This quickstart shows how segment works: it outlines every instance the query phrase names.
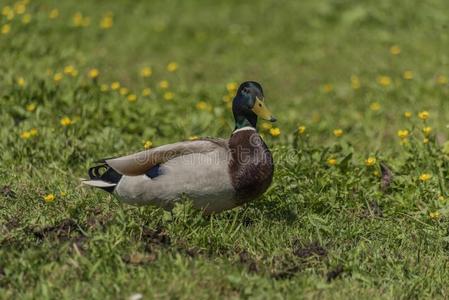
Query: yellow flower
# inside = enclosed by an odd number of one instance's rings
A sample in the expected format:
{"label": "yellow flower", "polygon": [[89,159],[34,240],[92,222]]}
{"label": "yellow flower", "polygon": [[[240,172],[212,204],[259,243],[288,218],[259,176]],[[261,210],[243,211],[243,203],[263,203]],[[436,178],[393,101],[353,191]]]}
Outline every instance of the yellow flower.
{"label": "yellow flower", "polygon": [[352,75],[351,78],[351,87],[355,90],[359,89],[361,85],[361,83],[359,77],[355,75]]}
{"label": "yellow flower", "polygon": [[167,71],[171,72],[175,72],[178,68],[178,67],[177,63],[173,62],[170,62],[167,66]]}
{"label": "yellow flower", "polygon": [[173,100],[174,96],[174,93],[170,92],[165,92],[163,98],[164,96],[164,100],[169,101]]}
{"label": "yellow flower", "polygon": [[88,72],[88,76],[92,79],[96,79],[99,75],[100,73],[98,69],[94,68],[90,69]]}
{"label": "yellow flower", "polygon": [[52,9],[49,14],[49,18],[52,19],[54,19],[58,17],[59,15],[59,10],[57,9]]}
{"label": "yellow flower", "polygon": [[23,24],[27,24],[30,23],[31,19],[31,15],[30,14],[26,14],[24,15],[23,15],[21,20]]}
{"label": "yellow flower", "polygon": [[407,118],[411,118],[412,116],[412,112],[408,111],[404,112],[404,117]]}
{"label": "yellow flower", "polygon": [[381,106],[379,102],[374,102],[370,104],[370,109],[373,111],[379,111],[381,108]]}
{"label": "yellow flower", "polygon": [[152,141],[148,140],[147,139],[144,143],[144,145],[143,145],[145,149],[147,149],[151,148],[153,144]]}
{"label": "yellow flower", "polygon": [[262,129],[265,130],[269,130],[273,127],[271,123],[263,122],[261,125]]}
{"label": "yellow flower", "polygon": [[65,127],[66,126],[72,125],[73,123],[73,121],[68,117],[64,117],[60,120],[60,124]]}
{"label": "yellow flower", "polygon": [[427,126],[422,129],[423,133],[425,136],[429,136],[432,130],[432,127],[428,126]]}
{"label": "yellow flower", "polygon": [[61,81],[63,77],[62,73],[58,73],[60,72],[56,73],[55,73],[53,77],[53,80],[57,83]]}
{"label": "yellow flower", "polygon": [[428,173],[423,173],[419,176],[419,180],[423,181],[423,182],[427,181],[431,179],[432,175]]}
{"label": "yellow flower", "polygon": [[26,10],[26,5],[23,3],[19,2],[15,4],[14,7],[15,12],[19,15],[24,14]]}
{"label": "yellow flower", "polygon": [[229,94],[233,93],[237,90],[238,86],[239,85],[235,82],[229,82],[228,84],[227,82],[226,88]]}
{"label": "yellow flower", "polygon": [[4,24],[1,28],[1,33],[4,34],[8,34],[10,32],[11,28],[10,24]]}
{"label": "yellow flower", "polygon": [[323,90],[325,93],[329,93],[333,91],[333,89],[334,89],[332,84],[326,83],[328,84],[324,84],[323,86]]}
{"label": "yellow flower", "polygon": [[281,132],[280,128],[274,127],[275,128],[271,128],[269,131],[271,135],[271,136],[276,137],[278,137],[281,133]]}
{"label": "yellow flower", "polygon": [[65,65],[63,72],[64,74],[73,76],[73,77],[77,76],[78,72],[75,68],[74,66],[70,65],[66,66]]}
{"label": "yellow flower", "polygon": [[414,75],[413,71],[409,70],[406,70],[405,72],[404,70],[403,77],[405,80],[409,80],[413,79]]}
{"label": "yellow flower", "polygon": [[146,97],[151,95],[151,89],[149,88],[144,88],[142,91],[142,96],[145,96]]}
{"label": "yellow flower", "polygon": [[38,135],[38,130],[35,128],[33,128],[29,130],[30,136],[33,137]]}
{"label": "yellow flower", "polygon": [[118,82],[112,82],[111,85],[111,89],[114,90],[118,90],[120,87],[120,83]]}
{"label": "yellow flower", "polygon": [[228,103],[232,100],[232,96],[228,95],[224,95],[222,99],[225,103]]}
{"label": "yellow flower", "polygon": [[406,129],[402,130],[398,130],[397,134],[399,138],[404,140],[405,139],[409,136],[409,131]]}
{"label": "yellow flower", "polygon": [[101,84],[100,89],[102,92],[105,92],[109,90],[109,86],[106,84]]}
{"label": "yellow flower", "polygon": [[337,164],[337,160],[334,158],[329,158],[328,160],[327,158],[327,163],[329,166],[333,166]]}
{"label": "yellow flower", "polygon": [[333,134],[337,137],[341,137],[344,133],[342,129],[335,129],[334,131],[333,129]]}
{"label": "yellow flower", "polygon": [[77,27],[85,27],[89,26],[90,22],[90,18],[88,17],[84,17],[80,12],[76,12],[72,19],[74,26]]}
{"label": "yellow flower", "polygon": [[129,92],[128,88],[124,87],[122,87],[121,89],[120,87],[119,93],[123,96],[128,94]]}
{"label": "yellow flower", "polygon": [[445,85],[448,84],[449,80],[447,76],[443,75],[438,75],[436,79],[436,82],[441,85]]}
{"label": "yellow flower", "polygon": [[197,140],[200,138],[198,136],[194,135],[192,136],[191,137],[190,135],[189,140]]}
{"label": "yellow flower", "polygon": [[61,191],[60,190],[60,195],[61,197],[65,197],[67,194],[67,192]]}
{"label": "yellow flower", "polygon": [[377,78],[377,82],[382,86],[386,87],[390,85],[392,82],[391,78],[390,77],[385,75],[382,75]]}
{"label": "yellow flower", "polygon": [[393,55],[399,55],[401,53],[401,49],[398,45],[394,45],[390,47],[390,53]]}
{"label": "yellow flower", "polygon": [[423,144],[428,144],[429,143],[429,139],[428,138],[424,138],[423,140]]}
{"label": "yellow flower", "polygon": [[167,89],[169,86],[169,82],[167,80],[163,80],[159,82],[159,87],[162,89]]}
{"label": "yellow flower", "polygon": [[430,212],[429,215],[430,219],[435,220],[440,218],[440,212],[438,211],[433,211],[435,212]]}
{"label": "yellow flower", "polygon": [[137,100],[137,96],[134,94],[130,94],[127,96],[127,100],[130,102],[135,102]]}
{"label": "yellow flower", "polygon": [[31,133],[28,131],[24,131],[20,133],[20,137],[23,139],[29,139],[31,137]]}
{"label": "yellow flower", "polygon": [[26,105],[26,109],[28,112],[32,112],[36,109],[37,105],[35,102],[32,102]]}
{"label": "yellow flower", "polygon": [[150,77],[152,74],[152,68],[150,67],[143,67],[140,71],[140,75],[143,77]]}
{"label": "yellow flower", "polygon": [[196,107],[198,110],[209,111],[209,113],[212,109],[212,106],[204,101],[200,101],[196,103]]}
{"label": "yellow flower", "polygon": [[24,78],[22,77],[18,77],[16,81],[18,86],[23,88],[26,84],[26,82]]}
{"label": "yellow flower", "polygon": [[110,14],[103,17],[100,22],[100,27],[103,29],[108,29],[112,27],[113,23],[113,18]]}
{"label": "yellow flower", "polygon": [[365,159],[365,165],[369,167],[375,165],[376,161],[377,161],[375,157],[367,157],[369,158]]}
{"label": "yellow flower", "polygon": [[46,203],[50,203],[54,201],[56,198],[54,194],[49,194],[43,197],[43,198]]}
{"label": "yellow flower", "polygon": [[422,120],[427,120],[429,117],[429,112],[427,111],[423,111],[418,113],[418,117]]}
{"label": "yellow flower", "polygon": [[301,126],[298,127],[298,132],[300,135],[304,134],[306,130],[306,126],[301,125]]}

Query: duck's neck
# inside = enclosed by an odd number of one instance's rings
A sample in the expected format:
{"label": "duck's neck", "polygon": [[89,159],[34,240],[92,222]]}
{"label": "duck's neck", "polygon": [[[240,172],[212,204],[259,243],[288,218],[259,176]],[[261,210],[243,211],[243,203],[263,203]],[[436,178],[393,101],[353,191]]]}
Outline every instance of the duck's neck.
{"label": "duck's neck", "polygon": [[256,129],[257,121],[257,116],[249,116],[249,117],[241,115],[237,115],[239,116],[235,116],[235,130],[240,129],[244,127],[251,127],[255,129]]}

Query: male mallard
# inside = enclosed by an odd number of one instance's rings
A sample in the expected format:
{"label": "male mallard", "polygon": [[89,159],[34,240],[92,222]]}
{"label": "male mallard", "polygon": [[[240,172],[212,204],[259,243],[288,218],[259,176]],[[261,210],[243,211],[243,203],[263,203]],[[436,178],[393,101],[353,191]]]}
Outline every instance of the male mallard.
{"label": "male mallard", "polygon": [[185,141],[158,147],[122,157],[105,159],[100,164],[89,169],[90,180],[83,181],[84,184],[101,188],[115,195],[124,202],[131,204],[153,204],[166,209],[171,209],[175,203],[185,197],[192,200],[194,207],[203,210],[206,214],[223,211],[243,204],[263,194],[271,183],[274,169],[272,155],[264,142],[256,130],[257,117],[273,122],[277,121],[265,105],[263,91],[261,85],[256,82],[249,81],[241,84],[233,100],[232,108],[235,120],[235,129],[229,139],[206,138],[190,141]]}

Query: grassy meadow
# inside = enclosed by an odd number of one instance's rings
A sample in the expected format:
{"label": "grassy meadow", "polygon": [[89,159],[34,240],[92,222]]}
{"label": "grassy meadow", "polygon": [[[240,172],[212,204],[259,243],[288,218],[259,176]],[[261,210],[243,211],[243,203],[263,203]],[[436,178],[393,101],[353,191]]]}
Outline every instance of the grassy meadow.
{"label": "grassy meadow", "polygon": [[[0,299],[298,299],[449,298],[449,30],[449,1],[389,0],[220,1],[130,0],[100,1],[1,0],[0,11]],[[153,207],[135,207],[122,204],[105,192],[82,187],[79,182],[93,162],[104,157],[126,154],[164,144],[204,136],[229,137],[234,125],[230,105],[237,84],[251,79],[263,84],[267,104],[279,120],[272,126],[260,121],[259,130],[275,156],[274,183],[259,201],[207,218],[187,204],[176,206],[172,214]]]}

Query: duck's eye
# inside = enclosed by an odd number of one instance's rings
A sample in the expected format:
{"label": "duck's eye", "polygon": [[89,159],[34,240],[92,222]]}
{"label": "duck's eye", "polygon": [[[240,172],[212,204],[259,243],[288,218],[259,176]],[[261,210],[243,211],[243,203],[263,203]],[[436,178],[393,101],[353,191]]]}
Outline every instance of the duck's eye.
{"label": "duck's eye", "polygon": [[262,105],[263,104],[259,103],[259,107],[262,107]]}
{"label": "duck's eye", "polygon": [[244,92],[242,93],[247,93],[245,94],[249,93],[249,89],[245,87],[245,89],[244,87],[242,91]]}

